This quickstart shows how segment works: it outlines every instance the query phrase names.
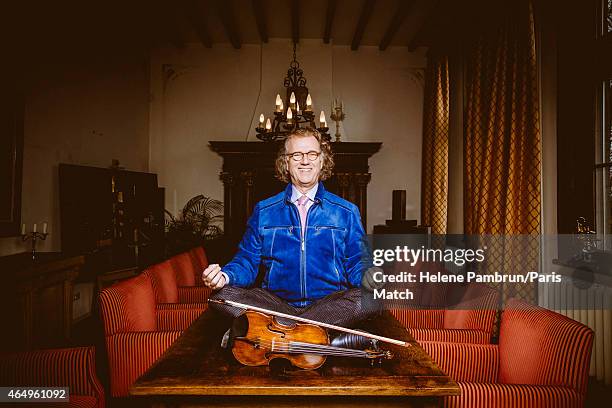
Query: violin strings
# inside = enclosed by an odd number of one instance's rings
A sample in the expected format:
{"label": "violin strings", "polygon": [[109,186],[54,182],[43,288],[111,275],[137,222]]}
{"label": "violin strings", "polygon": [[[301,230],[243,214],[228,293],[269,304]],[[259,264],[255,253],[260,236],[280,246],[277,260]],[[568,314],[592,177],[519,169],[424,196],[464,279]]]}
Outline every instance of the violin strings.
{"label": "violin strings", "polygon": [[282,341],[276,342],[264,341],[258,340],[257,343],[261,345],[280,350],[294,350],[325,351],[334,351],[348,353],[358,354],[362,354],[365,352],[361,350],[356,350],[331,346],[315,344],[313,343],[291,342]]}
{"label": "violin strings", "polygon": [[295,350],[334,351],[346,353],[363,354],[363,350],[357,350],[317,344],[313,343],[293,342],[288,342],[282,341],[276,342],[263,341],[259,340],[259,344],[280,349],[287,347],[284,349]]}
{"label": "violin strings", "polygon": [[339,356],[360,357],[367,357],[371,354],[363,350],[356,350],[312,343],[292,342],[281,341],[275,342],[259,340],[250,340],[255,343],[262,346],[270,348],[272,352],[285,353],[304,353]]}

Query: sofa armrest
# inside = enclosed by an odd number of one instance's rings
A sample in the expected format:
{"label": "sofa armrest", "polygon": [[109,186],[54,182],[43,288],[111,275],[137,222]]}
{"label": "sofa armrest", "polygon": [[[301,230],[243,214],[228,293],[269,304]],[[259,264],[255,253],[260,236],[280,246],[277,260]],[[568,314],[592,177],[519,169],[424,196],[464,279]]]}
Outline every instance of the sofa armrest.
{"label": "sofa armrest", "polygon": [[418,342],[425,341],[443,342],[462,343],[485,344],[489,344],[491,339],[491,333],[479,330],[463,329],[429,329],[409,328],[408,330]]}
{"label": "sofa armrest", "polygon": [[497,382],[499,369],[499,349],[497,345],[487,344],[450,343],[442,342],[419,342],[423,348],[432,358],[441,369],[456,381],[492,383]]}
{"label": "sofa armrest", "polygon": [[188,308],[184,309],[162,309],[156,311],[157,321],[157,330],[162,332],[169,331],[181,331],[187,329],[204,311],[204,309],[194,308]]}
{"label": "sofa armrest", "polygon": [[111,384],[111,395],[114,397],[120,397],[127,396],[129,386],[141,375],[154,364],[157,359],[163,354],[182,333],[181,331],[171,331],[163,332],[139,332],[121,333],[115,334],[106,338],[106,343],[108,355]]}
{"label": "sofa armrest", "polygon": [[529,385],[522,385],[510,384],[458,382],[462,392],[460,396],[455,396],[445,397],[445,406],[460,407],[560,407],[583,407],[585,397],[572,388],[559,386]]}
{"label": "sofa armrest", "polygon": [[208,299],[212,292],[210,288],[198,286],[185,286],[178,288],[178,303],[207,303]]}
{"label": "sofa armrest", "polygon": [[99,406],[104,406],[104,390],[96,375],[95,356],[95,347],[84,347],[42,350],[5,354],[0,355],[0,386],[23,386],[70,387],[70,395],[92,396],[96,398]]}
{"label": "sofa armrest", "polygon": [[394,309],[390,311],[397,319],[401,323],[407,328],[442,328],[444,320],[444,310],[414,309]]}

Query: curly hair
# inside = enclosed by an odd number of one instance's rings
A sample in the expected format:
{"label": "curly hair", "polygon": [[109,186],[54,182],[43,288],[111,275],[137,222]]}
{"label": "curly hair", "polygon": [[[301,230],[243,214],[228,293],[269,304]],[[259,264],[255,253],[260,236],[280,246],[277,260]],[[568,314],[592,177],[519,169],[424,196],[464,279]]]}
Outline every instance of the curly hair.
{"label": "curly hair", "polygon": [[308,127],[303,128],[298,128],[290,133],[282,144],[277,156],[275,164],[275,168],[276,178],[286,183],[290,183],[291,179],[287,163],[287,145],[288,141],[295,137],[306,137],[311,136],[316,138],[319,143],[321,151],[323,165],[319,176],[319,180],[325,180],[331,177],[334,165],[333,155],[330,143],[322,137],[320,133],[315,129]]}

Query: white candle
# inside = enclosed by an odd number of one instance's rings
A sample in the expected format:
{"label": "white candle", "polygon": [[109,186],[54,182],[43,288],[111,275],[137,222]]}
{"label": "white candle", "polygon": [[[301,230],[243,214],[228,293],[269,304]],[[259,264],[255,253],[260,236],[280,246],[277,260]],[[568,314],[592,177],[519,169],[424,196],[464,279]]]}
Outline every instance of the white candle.
{"label": "white candle", "polygon": [[287,111],[287,122],[292,121],[292,118],[293,116],[291,108],[289,107]]}
{"label": "white candle", "polygon": [[263,113],[261,113],[259,119],[260,127],[263,126],[265,118]]}
{"label": "white candle", "polygon": [[46,221],[44,224],[43,222],[43,234],[46,234],[47,232],[47,227],[48,225]]}
{"label": "white candle", "polygon": [[26,231],[26,225],[24,222],[22,225],[21,231],[21,235],[25,235]]}
{"label": "white candle", "polygon": [[326,120],[325,116],[324,111],[321,111],[320,116],[320,127],[323,128],[325,124]]}
{"label": "white candle", "polygon": [[271,123],[269,117],[266,122],[266,130],[269,130],[267,131],[271,130]]}
{"label": "white candle", "polygon": [[306,110],[309,111],[312,109],[312,99],[310,94],[308,94],[306,101]]}
{"label": "white candle", "polygon": [[37,232],[37,225],[35,222],[33,225],[33,232]]}
{"label": "white candle", "polygon": [[290,104],[294,104],[296,102],[296,98],[294,92],[292,92],[290,96]]}
{"label": "white candle", "polygon": [[299,114],[300,109],[299,102],[297,102],[296,109],[296,113]]}

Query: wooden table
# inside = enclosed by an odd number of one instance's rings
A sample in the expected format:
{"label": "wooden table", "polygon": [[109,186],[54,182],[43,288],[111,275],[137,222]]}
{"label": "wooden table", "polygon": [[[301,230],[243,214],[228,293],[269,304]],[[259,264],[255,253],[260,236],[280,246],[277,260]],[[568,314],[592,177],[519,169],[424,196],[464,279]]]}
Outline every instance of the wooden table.
{"label": "wooden table", "polygon": [[285,407],[308,406],[396,406],[405,408],[411,406],[437,406],[441,404],[441,396],[460,395],[460,388],[453,380],[442,372],[425,352],[390,313],[364,322],[363,328],[371,332],[410,342],[411,348],[384,344],[384,348],[392,351],[396,357],[372,366],[369,361],[361,359],[330,357],[320,369],[311,371],[295,369],[242,366],[233,359],[231,352],[220,347],[220,339],[229,325],[228,321],[210,310],[201,315],[151,368],[132,385],[129,394],[143,398],[152,406],[224,406],[281,406]]}

